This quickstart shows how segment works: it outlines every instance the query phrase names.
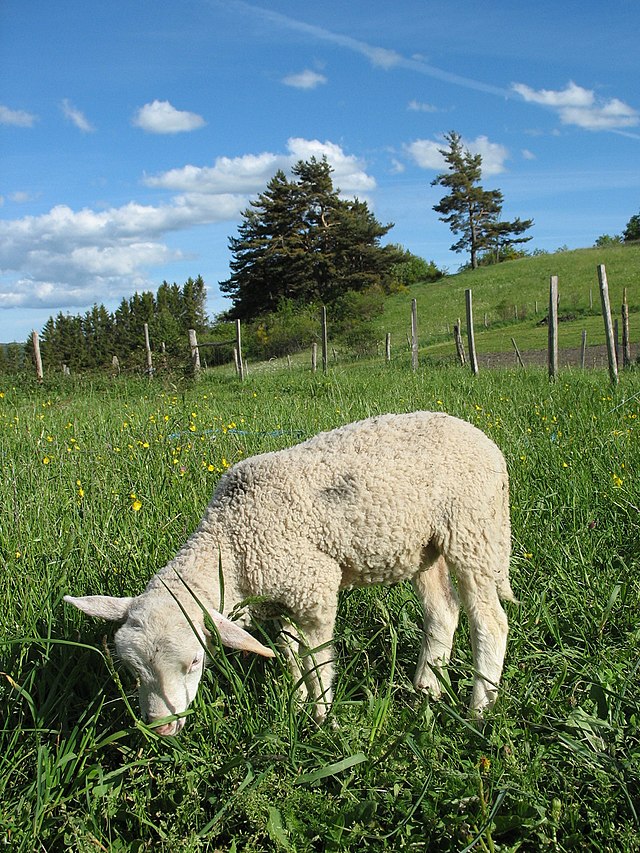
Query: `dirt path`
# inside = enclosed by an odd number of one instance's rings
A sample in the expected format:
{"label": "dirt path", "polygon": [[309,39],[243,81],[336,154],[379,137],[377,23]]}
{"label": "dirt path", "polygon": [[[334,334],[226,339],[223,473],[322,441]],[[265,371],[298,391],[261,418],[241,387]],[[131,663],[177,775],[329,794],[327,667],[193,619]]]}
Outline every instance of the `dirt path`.
{"label": "dirt path", "polygon": [[[513,367],[518,367],[518,362],[515,351],[485,354],[478,354],[478,364],[480,368]],[[586,347],[585,367],[590,368],[608,368],[607,350],[605,345],[594,345]],[[581,348],[559,349],[558,358],[559,367],[580,367]],[[525,366],[546,366],[548,362],[547,357],[547,349],[522,351],[521,355]],[[631,359],[633,365],[640,356],[640,345],[631,345]]]}

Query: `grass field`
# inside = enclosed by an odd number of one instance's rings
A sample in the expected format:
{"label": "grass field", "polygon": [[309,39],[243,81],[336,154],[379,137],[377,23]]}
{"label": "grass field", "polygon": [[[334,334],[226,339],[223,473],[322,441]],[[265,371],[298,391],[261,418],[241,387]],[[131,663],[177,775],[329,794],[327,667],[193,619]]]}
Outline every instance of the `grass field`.
{"label": "grass field", "polygon": [[395,348],[403,345],[410,328],[410,299],[416,297],[421,348],[425,355],[440,358],[456,355],[452,335],[453,324],[460,318],[465,325],[465,289],[472,289],[477,350],[484,353],[512,350],[512,335],[521,350],[545,349],[547,345],[547,326],[538,324],[548,313],[550,275],[558,276],[560,313],[565,319],[559,326],[559,346],[564,347],[579,347],[583,328],[587,331],[588,345],[605,343],[596,266],[604,263],[607,273],[612,314],[619,318],[623,292],[626,287],[633,339],[637,340],[640,333],[640,245],[633,244],[602,249],[585,249],[531,257],[446,277],[436,282],[413,286],[408,294],[399,294],[386,300],[384,315],[375,321],[380,339],[390,331]]}
{"label": "grass field", "polygon": [[[612,391],[605,371],[565,372],[551,385],[543,370],[481,372],[477,378],[456,368],[410,370],[400,362],[333,368],[326,376],[303,369],[252,372],[242,387],[223,372],[206,374],[196,385],[131,379],[71,381],[39,387],[0,379],[0,572],[0,844],[13,851],[355,851],[640,850],[640,372],[632,368]],[[322,430],[379,412],[441,409],[483,427],[506,454],[511,476],[513,533],[512,583],[521,606],[508,605],[511,630],[499,703],[481,727],[470,723],[466,710],[472,673],[466,621],[460,625],[450,671],[451,689],[438,704],[415,694],[411,682],[419,645],[419,608],[408,586],[351,591],[341,601],[338,631],[337,728],[313,726],[307,708],[296,709],[282,660],[255,660],[232,652],[216,657],[208,670],[183,735],[161,740],[138,722],[133,686],[110,656],[111,629],[64,606],[65,593],[136,594],[194,528],[222,471],[241,457],[289,445]]]}

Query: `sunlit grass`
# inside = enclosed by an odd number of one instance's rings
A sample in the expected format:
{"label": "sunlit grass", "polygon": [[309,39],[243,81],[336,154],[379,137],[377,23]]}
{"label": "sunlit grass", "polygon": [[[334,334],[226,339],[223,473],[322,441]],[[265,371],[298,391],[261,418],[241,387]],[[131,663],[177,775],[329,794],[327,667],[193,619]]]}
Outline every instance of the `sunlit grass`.
{"label": "sunlit grass", "polygon": [[[612,391],[605,371],[567,372],[550,385],[544,370],[482,372],[478,378],[454,368],[410,370],[402,363],[332,368],[327,376],[302,369],[254,372],[242,386],[221,370],[187,386],[122,379],[105,383],[76,380],[40,388],[0,381],[0,509],[2,576],[0,695],[0,839],[11,850],[411,850],[570,850],[637,850],[640,785],[640,435],[640,374],[631,370]],[[511,630],[500,703],[480,730],[465,715],[472,673],[466,622],[460,626],[445,699],[435,705],[416,695],[411,684],[419,645],[420,611],[411,591],[405,585],[345,593],[340,608],[335,716],[340,728],[315,728],[307,708],[297,709],[283,663],[227,653],[212,664],[181,738],[160,740],[137,722],[133,685],[110,657],[110,628],[63,607],[64,593],[135,594],[177,549],[197,523],[221,473],[242,457],[286,446],[323,430],[376,412],[439,409],[472,421],[489,433],[506,454],[512,483],[513,587],[522,605],[509,607]]]}

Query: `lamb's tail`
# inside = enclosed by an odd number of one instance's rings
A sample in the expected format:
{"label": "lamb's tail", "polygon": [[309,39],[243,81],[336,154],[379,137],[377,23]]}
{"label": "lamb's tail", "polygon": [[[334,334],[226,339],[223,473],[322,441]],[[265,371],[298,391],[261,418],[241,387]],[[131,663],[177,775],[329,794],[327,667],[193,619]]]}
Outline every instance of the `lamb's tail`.
{"label": "lamb's tail", "polygon": [[519,606],[520,602],[515,596],[511,587],[509,578],[505,576],[497,577],[497,581],[496,585],[499,598],[504,601],[509,601]]}

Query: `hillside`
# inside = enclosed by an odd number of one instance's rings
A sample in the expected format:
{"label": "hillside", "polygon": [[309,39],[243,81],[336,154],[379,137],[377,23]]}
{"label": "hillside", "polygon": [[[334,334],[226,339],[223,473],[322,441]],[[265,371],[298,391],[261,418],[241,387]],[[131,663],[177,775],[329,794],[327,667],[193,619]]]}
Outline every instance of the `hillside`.
{"label": "hillside", "polygon": [[384,315],[377,320],[377,327],[382,339],[387,331],[392,334],[392,346],[404,345],[410,326],[410,308],[412,297],[417,299],[420,353],[440,357],[454,353],[452,334],[453,325],[459,317],[465,327],[465,289],[472,288],[477,353],[512,351],[511,337],[515,338],[521,350],[544,349],[547,345],[547,326],[539,323],[547,315],[550,275],[557,275],[559,280],[560,315],[563,319],[559,327],[559,344],[561,348],[579,347],[583,328],[587,331],[588,345],[604,344],[604,330],[600,310],[597,266],[602,263],[606,266],[613,317],[619,317],[625,287],[630,310],[631,340],[637,340],[640,330],[640,244],[602,249],[584,249],[530,257],[445,277],[438,282],[415,285],[407,293],[393,295],[386,300]]}

